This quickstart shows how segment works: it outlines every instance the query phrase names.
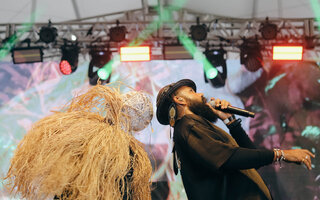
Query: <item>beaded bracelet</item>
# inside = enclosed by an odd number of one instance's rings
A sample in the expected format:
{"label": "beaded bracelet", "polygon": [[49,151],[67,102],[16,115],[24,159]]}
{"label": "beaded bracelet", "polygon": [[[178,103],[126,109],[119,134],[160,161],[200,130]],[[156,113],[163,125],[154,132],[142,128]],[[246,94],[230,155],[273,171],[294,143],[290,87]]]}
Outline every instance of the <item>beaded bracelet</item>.
{"label": "beaded bracelet", "polygon": [[277,148],[273,149],[276,154],[276,158],[275,162],[278,162],[280,164],[280,168],[282,168],[281,163],[282,160],[285,160],[285,155],[283,151],[284,150],[276,149]]}
{"label": "beaded bracelet", "polygon": [[229,117],[224,120],[223,119],[224,124],[227,124],[235,119],[235,117],[236,116],[232,115]]}

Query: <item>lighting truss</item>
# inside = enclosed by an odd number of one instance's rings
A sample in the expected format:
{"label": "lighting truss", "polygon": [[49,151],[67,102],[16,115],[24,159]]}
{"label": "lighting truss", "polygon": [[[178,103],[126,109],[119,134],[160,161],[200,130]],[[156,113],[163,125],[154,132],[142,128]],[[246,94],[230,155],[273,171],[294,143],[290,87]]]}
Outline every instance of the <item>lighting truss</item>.
{"label": "lighting truss", "polygon": [[[269,22],[276,25],[278,30],[277,39],[265,40],[262,36],[259,30],[261,24],[265,22],[265,19],[240,19],[218,16],[210,14],[195,13],[187,9],[182,9],[173,13],[174,28],[186,33],[190,32],[191,26],[195,26],[195,21],[199,16],[200,22],[208,27],[209,31],[205,40],[196,43],[199,47],[203,47],[208,43],[213,46],[222,44],[223,48],[229,52],[240,52],[239,48],[243,38],[249,38],[256,35],[259,42],[263,48],[261,53],[265,56],[271,56],[273,43],[287,43],[304,44],[307,39],[311,37],[313,43],[310,47],[314,47],[313,51],[320,56],[320,33],[318,29],[318,23],[312,19],[283,19],[269,18]],[[111,47],[118,45],[123,45],[127,41],[118,42],[120,44],[112,44],[116,42],[112,42],[109,34],[111,29],[117,25],[115,18],[120,21],[127,31],[126,40],[130,41],[139,36],[142,30],[148,31],[148,25],[159,18],[159,15],[152,7],[145,8],[114,13],[86,18],[70,21],[55,23],[51,23],[58,31],[58,35],[56,39],[56,44],[43,44],[47,47],[53,49],[60,48],[64,39],[68,38],[72,35],[77,36],[77,40],[80,48],[84,49],[94,42],[104,44],[111,41]],[[157,27],[156,31],[150,29],[151,35],[145,39],[152,45],[152,43],[159,42],[165,44],[171,41],[176,41],[177,34],[173,31],[171,22],[164,21],[162,26]],[[23,29],[23,24],[16,23],[14,24],[0,24],[0,40],[2,41],[11,36],[18,30]],[[20,41],[30,37],[32,43],[39,40],[39,33],[42,27],[48,25],[45,23],[36,23],[20,37]]]}

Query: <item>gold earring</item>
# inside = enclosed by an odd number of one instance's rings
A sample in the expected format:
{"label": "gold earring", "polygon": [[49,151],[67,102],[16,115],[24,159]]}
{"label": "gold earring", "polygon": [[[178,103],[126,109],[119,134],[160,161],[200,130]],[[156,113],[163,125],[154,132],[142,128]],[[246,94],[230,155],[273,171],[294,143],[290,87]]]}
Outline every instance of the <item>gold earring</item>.
{"label": "gold earring", "polygon": [[169,123],[171,127],[173,127],[175,123],[176,117],[176,108],[174,103],[172,103],[169,108]]}

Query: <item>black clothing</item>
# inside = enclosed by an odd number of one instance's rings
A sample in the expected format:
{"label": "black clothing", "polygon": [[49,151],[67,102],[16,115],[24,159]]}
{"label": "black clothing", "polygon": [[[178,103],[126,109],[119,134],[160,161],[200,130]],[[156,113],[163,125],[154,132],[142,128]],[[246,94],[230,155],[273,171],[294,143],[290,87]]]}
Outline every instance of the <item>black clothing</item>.
{"label": "black clothing", "polygon": [[230,170],[245,169],[256,168],[256,169],[262,166],[270,164],[273,160],[274,155],[273,151],[262,149],[251,149],[243,148],[239,147],[233,154],[222,166],[223,169]]}
{"label": "black clothing", "polygon": [[241,125],[241,119],[237,119],[236,121],[227,126],[229,129],[230,133],[235,140],[236,140],[238,145],[241,147],[252,149],[256,149],[255,145],[253,143],[249,138],[245,131],[243,129]]}
{"label": "black clothing", "polygon": [[[274,156],[274,152],[269,150],[263,149],[256,149],[255,145],[252,142],[241,126],[240,121],[241,123],[241,119],[238,119],[227,127],[229,128],[231,134],[236,141],[240,147],[240,148],[236,150],[235,152],[222,167],[225,169],[235,169],[233,170],[240,169],[245,169],[256,168],[256,169],[262,166],[272,163]],[[242,161],[246,160],[246,162]]]}
{"label": "black clothing", "polygon": [[[264,159],[257,158],[256,162],[244,163],[239,165],[237,170],[231,166],[234,163],[240,163],[236,160],[249,150],[253,151],[254,146],[242,128],[239,121],[230,127],[230,132],[238,141],[241,147],[237,143],[231,136],[221,129],[198,115],[190,114],[177,121],[174,128],[174,136],[175,148],[181,163],[181,172],[183,183],[189,200],[214,199],[226,199],[230,200],[245,199],[272,199],[269,191],[264,182],[254,168],[262,166],[266,164],[272,163],[273,157],[273,152],[263,150],[258,153],[252,153],[252,157],[262,154],[266,156]],[[250,169],[244,169],[248,167],[249,165]]]}

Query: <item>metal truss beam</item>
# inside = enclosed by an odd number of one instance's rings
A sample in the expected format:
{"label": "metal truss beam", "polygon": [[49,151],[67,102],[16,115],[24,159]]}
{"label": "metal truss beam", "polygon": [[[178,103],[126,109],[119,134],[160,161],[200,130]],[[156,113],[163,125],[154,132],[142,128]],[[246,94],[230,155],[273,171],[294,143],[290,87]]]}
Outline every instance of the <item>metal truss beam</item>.
{"label": "metal truss beam", "polygon": [[[170,22],[163,22],[145,41],[144,43],[157,46],[170,43],[177,43],[177,36],[172,28],[189,34],[191,25],[196,25],[196,18],[199,17],[201,24],[205,24],[208,28],[208,35],[206,41],[196,42],[196,45],[200,48],[221,46],[226,50],[232,52],[239,52],[239,46],[242,42],[244,38],[256,37],[263,47],[263,55],[268,56],[272,45],[278,43],[304,44],[306,36],[314,38],[315,47],[312,51],[320,52],[320,39],[319,24],[313,19],[269,19],[269,22],[277,25],[278,29],[278,34],[276,40],[264,40],[259,31],[261,23],[265,22],[265,19],[241,19],[224,17],[208,14],[198,13],[185,9],[180,9],[172,13],[174,23]],[[46,23],[34,23],[29,30],[23,34],[16,45],[19,46],[19,42],[29,38],[33,46],[43,46],[50,51],[50,49],[56,49],[60,47],[65,40],[70,40],[72,34],[76,36],[79,47],[85,52],[89,51],[87,49],[94,45],[100,46],[105,45],[116,48],[127,43],[135,38],[139,37],[141,31],[147,29],[149,24],[159,19],[159,15],[154,8],[144,6],[144,8],[78,19],[70,21],[60,22],[56,23],[52,22],[52,26],[56,27],[58,31],[58,35],[56,43],[52,44],[45,44],[40,41],[38,34],[42,26],[47,26]],[[120,20],[120,25],[127,27],[127,41],[120,43],[116,43],[110,42],[109,32],[110,28],[116,26],[116,20]],[[5,41],[5,39],[22,29],[24,25],[20,23],[14,24],[0,24],[0,41]]]}

